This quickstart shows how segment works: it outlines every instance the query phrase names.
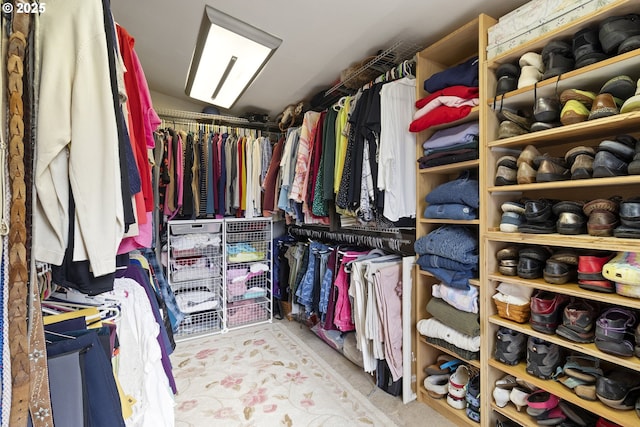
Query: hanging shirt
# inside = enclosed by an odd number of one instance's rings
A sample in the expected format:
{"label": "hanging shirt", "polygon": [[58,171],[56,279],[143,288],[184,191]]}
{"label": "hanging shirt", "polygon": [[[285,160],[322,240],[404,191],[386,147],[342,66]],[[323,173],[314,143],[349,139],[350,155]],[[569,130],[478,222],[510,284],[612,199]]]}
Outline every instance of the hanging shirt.
{"label": "hanging shirt", "polygon": [[305,113],[301,130],[295,169],[295,174],[292,183],[289,198],[295,202],[303,203],[306,192],[306,185],[308,182],[308,174],[310,165],[311,155],[313,144],[314,131],[320,117],[320,112],[309,111]]}
{"label": "hanging shirt", "polygon": [[379,148],[378,188],[384,191],[384,206],[383,215],[391,221],[397,221],[402,217],[416,218],[416,180],[415,157],[415,137],[408,129],[408,125],[412,120],[415,101],[415,79],[403,78],[384,85],[380,93],[381,105],[381,128]]}

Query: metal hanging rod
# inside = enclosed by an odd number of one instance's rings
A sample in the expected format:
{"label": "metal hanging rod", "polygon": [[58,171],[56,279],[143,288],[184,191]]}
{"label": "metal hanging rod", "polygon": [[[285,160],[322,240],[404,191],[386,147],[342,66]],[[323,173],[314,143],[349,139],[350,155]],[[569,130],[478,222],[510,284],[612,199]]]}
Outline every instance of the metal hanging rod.
{"label": "metal hanging rod", "polygon": [[224,115],[214,115],[210,114],[177,110],[171,109],[159,108],[155,110],[159,116],[167,121],[176,120],[186,120],[204,124],[208,123],[210,124],[261,129],[272,130],[279,133],[279,129],[276,123],[272,122],[260,123],[262,122],[252,122],[244,118]]}

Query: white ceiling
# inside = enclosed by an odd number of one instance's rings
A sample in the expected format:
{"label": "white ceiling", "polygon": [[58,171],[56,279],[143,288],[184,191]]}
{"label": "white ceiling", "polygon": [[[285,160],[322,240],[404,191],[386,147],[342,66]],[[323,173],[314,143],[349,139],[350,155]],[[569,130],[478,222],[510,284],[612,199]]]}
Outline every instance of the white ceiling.
{"label": "white ceiling", "polygon": [[112,10],[116,21],[127,29],[136,40],[135,48],[143,66],[151,90],[176,99],[181,106],[188,100],[197,107],[201,103],[184,96],[184,86],[205,3],[284,40],[261,73],[232,109],[224,113],[240,116],[247,112],[268,113],[272,119],[288,105],[309,98],[319,91],[332,86],[342,70],[352,63],[389,46],[396,40],[408,40],[426,46],[482,13],[497,18],[527,2],[527,0],[389,0],[385,1],[357,0],[185,0],[181,1],[159,0],[112,0]]}

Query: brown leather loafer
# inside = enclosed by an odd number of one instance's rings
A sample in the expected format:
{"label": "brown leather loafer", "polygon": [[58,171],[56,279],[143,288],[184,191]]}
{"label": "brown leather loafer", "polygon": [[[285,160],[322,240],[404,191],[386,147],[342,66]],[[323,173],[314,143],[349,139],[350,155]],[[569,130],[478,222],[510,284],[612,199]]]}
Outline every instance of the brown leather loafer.
{"label": "brown leather loafer", "polygon": [[613,230],[618,224],[618,217],[613,213],[606,210],[597,209],[591,212],[587,225],[588,234],[592,236],[604,237],[609,236],[613,236]]}
{"label": "brown leather loafer", "polygon": [[517,184],[530,184],[536,182],[536,170],[531,166],[527,163],[522,162],[518,167],[517,174]]}
{"label": "brown leather loafer", "polygon": [[517,183],[517,173],[515,169],[510,168],[506,166],[500,165],[502,166],[498,166],[495,179],[495,186],[513,185]]}
{"label": "brown leather loafer", "polygon": [[527,145],[523,151],[520,154],[517,160],[517,165],[519,166],[523,163],[530,165],[532,165],[535,158],[542,154],[532,145]]}
{"label": "brown leather loafer", "polygon": [[570,170],[557,163],[547,159],[546,159],[541,162],[536,175],[536,182],[547,182],[556,181],[567,180],[571,178]]}
{"label": "brown leather loafer", "polygon": [[588,118],[590,120],[607,117],[619,114],[619,109],[613,96],[609,93],[602,93],[597,95]]}
{"label": "brown leather loafer", "polygon": [[592,157],[594,157],[596,153],[594,148],[586,146],[577,146],[567,151],[564,157],[568,165],[572,165],[578,155],[583,154],[589,155]]}
{"label": "brown leather loafer", "polygon": [[500,123],[499,128],[499,136],[498,134],[499,139],[504,139],[521,135],[525,134],[529,132],[510,120],[505,120]]}
{"label": "brown leather loafer", "polygon": [[571,167],[571,179],[587,179],[592,177],[594,157],[586,154],[579,154],[575,159]]}
{"label": "brown leather loafer", "polygon": [[607,199],[595,199],[584,204],[583,208],[583,212],[588,216],[595,210],[605,210],[613,213],[617,213],[619,209],[619,204],[620,200],[618,196]]}

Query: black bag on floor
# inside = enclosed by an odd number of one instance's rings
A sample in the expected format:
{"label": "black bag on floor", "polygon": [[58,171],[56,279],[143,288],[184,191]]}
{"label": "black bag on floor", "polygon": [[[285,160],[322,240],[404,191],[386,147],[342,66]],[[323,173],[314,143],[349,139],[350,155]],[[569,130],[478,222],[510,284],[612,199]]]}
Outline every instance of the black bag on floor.
{"label": "black bag on floor", "polygon": [[377,386],[389,394],[393,396],[399,396],[402,392],[402,378],[394,382],[386,360],[378,360],[376,373],[377,381]]}

